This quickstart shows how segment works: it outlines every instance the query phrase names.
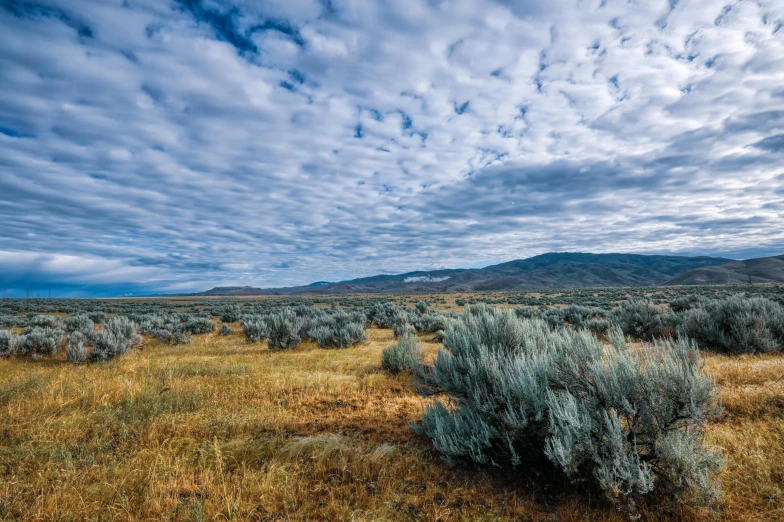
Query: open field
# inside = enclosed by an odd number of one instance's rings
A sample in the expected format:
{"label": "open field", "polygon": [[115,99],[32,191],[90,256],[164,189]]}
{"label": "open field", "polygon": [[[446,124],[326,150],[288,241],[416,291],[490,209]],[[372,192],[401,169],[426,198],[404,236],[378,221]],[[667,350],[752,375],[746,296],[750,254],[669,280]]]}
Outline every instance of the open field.
{"label": "open field", "polygon": [[[67,364],[62,354],[36,363],[15,359],[0,359],[0,518],[10,520],[602,520],[623,520],[627,517],[580,488],[556,487],[542,477],[529,476],[512,481],[506,473],[450,468],[443,464],[427,439],[413,434],[408,423],[420,417],[424,402],[415,392],[409,375],[391,376],[378,368],[382,349],[394,342],[391,330],[369,329],[367,342],[353,348],[325,350],[306,342],[294,351],[269,352],[263,343],[247,343],[240,332],[222,338],[215,333],[195,336],[191,345],[171,346],[146,338],[143,348],[111,362],[82,366]],[[725,415],[708,428],[708,442],[722,448],[728,463],[720,478],[725,495],[712,514],[682,508],[666,514],[657,506],[647,506],[642,513],[646,520],[699,520],[707,516],[722,520],[784,520],[784,355],[728,356],[706,354],[706,366],[720,386]],[[430,356],[437,345],[423,341]]]}

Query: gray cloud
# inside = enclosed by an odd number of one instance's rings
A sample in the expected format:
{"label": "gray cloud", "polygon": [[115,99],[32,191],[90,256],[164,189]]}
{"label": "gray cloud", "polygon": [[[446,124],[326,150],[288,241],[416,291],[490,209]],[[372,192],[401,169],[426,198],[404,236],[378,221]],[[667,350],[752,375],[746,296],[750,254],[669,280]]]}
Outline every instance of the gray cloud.
{"label": "gray cloud", "polygon": [[784,181],[782,89],[778,80],[784,54],[780,31],[784,8],[777,2],[740,3],[728,10],[712,1],[651,2],[633,6],[624,2],[436,1],[285,0],[264,2],[204,0],[83,2],[45,0],[5,2],[0,10],[0,214],[2,282],[22,291],[35,281],[76,294],[99,288],[101,293],[192,290],[218,284],[288,285],[439,266],[472,266],[555,250],[745,254],[778,253],[784,244],[781,199]]}

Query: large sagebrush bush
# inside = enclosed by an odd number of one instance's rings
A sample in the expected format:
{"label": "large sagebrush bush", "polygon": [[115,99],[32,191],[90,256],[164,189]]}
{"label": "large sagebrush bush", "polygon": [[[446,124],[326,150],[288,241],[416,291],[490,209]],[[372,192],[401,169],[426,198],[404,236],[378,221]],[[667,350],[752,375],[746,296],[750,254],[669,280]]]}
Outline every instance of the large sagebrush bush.
{"label": "large sagebrush bush", "polygon": [[142,341],[142,336],[138,333],[136,324],[132,322],[129,318],[122,316],[118,316],[108,319],[103,328],[98,334],[89,359],[96,361],[108,360],[125,354],[133,347],[141,345]]}
{"label": "large sagebrush bush", "polygon": [[300,320],[293,310],[287,308],[272,313],[267,317],[268,337],[268,347],[272,350],[278,350],[295,348],[300,344],[301,338],[299,334],[300,328]]}
{"label": "large sagebrush bush", "polygon": [[397,343],[385,348],[382,352],[381,363],[381,368],[391,373],[396,374],[401,372],[412,371],[417,367],[421,350],[416,335],[408,334],[401,337]]}
{"label": "large sagebrush bush", "polygon": [[692,339],[709,348],[728,353],[749,353],[779,351],[784,349],[784,306],[765,298],[755,297],[732,296],[724,299],[704,301],[698,306],[690,309],[683,314],[678,329],[678,335]]}
{"label": "large sagebrush bush", "polygon": [[718,413],[715,386],[702,369],[697,348],[686,340],[660,341],[636,351],[626,345],[622,332],[616,328],[609,332],[612,345],[604,346],[592,333],[570,329],[551,329],[542,319],[518,319],[513,312],[482,306],[469,306],[460,321],[449,322],[443,346],[431,367],[420,365],[417,374],[421,393],[441,396],[427,408],[416,429],[427,436],[448,464],[469,463],[507,467],[535,466],[542,462],[576,482],[583,481],[601,489],[609,499],[632,506],[637,500],[656,490],[668,493],[678,500],[712,500],[719,493],[713,477],[722,463],[718,454],[703,446],[702,429],[706,420]]}

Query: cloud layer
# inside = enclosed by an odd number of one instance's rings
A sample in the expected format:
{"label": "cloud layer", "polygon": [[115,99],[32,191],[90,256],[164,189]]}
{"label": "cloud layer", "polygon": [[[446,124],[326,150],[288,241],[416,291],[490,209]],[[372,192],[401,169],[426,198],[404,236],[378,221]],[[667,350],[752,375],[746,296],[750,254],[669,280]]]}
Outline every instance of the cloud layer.
{"label": "cloud layer", "polygon": [[435,267],[470,267],[552,251],[720,254],[738,257],[781,253],[784,241],[784,5],[778,1],[733,2],[670,0],[634,3],[624,1],[334,0],[20,1],[0,3],[0,279],[17,296],[32,285],[64,294],[111,294],[195,290],[222,284],[281,286]]}

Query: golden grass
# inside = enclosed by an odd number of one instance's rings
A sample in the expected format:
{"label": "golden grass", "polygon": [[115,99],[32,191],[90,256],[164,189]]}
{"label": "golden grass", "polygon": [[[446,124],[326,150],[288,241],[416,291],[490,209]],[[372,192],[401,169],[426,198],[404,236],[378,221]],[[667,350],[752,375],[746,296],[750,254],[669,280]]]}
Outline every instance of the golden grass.
{"label": "golden grass", "polygon": [[[59,358],[45,361],[0,360],[0,518],[11,520],[518,520],[619,521],[627,518],[577,489],[553,494],[528,480],[520,483],[491,472],[451,469],[442,464],[427,442],[410,431],[409,422],[419,418],[423,404],[405,375],[394,377],[379,370],[381,349],[393,342],[390,330],[371,329],[366,345],[337,351],[305,346],[291,352],[268,352],[262,344],[247,344],[241,334],[196,336],[192,345],[171,347],[150,340],[142,349],[114,362],[76,367]],[[713,516],[723,520],[784,520],[784,378],[784,356],[733,357],[709,356],[706,364],[723,388],[721,396],[727,415],[709,429],[709,441],[724,448],[729,463],[721,478],[726,494]],[[698,520],[706,514],[684,510],[668,515],[671,520]],[[643,517],[649,520],[665,519],[653,506]]]}

